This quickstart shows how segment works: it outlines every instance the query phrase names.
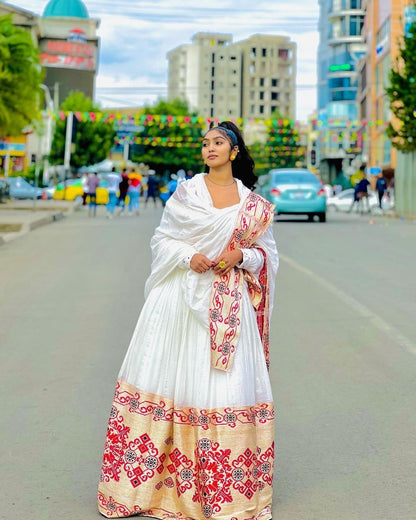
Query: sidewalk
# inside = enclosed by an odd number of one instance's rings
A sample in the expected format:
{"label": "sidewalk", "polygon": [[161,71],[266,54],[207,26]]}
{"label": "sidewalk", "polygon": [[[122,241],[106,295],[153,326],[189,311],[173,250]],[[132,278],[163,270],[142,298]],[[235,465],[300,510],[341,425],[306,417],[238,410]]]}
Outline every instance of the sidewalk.
{"label": "sidewalk", "polygon": [[44,200],[37,200],[34,205],[34,200],[19,200],[17,201],[11,201],[0,205],[0,245],[10,242],[41,226],[48,224],[61,219],[66,215],[73,213],[78,208],[78,204],[68,201]]}

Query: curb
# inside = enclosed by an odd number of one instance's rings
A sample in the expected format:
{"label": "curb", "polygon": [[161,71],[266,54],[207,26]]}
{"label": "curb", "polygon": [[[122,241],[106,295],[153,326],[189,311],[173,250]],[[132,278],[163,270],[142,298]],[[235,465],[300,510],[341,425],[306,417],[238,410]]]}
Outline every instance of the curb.
{"label": "curb", "polygon": [[65,216],[63,212],[56,212],[33,221],[28,223],[22,224],[19,231],[1,234],[0,237],[0,245],[6,244],[19,238],[25,235],[31,231],[37,229],[37,228],[56,221],[62,220]]}

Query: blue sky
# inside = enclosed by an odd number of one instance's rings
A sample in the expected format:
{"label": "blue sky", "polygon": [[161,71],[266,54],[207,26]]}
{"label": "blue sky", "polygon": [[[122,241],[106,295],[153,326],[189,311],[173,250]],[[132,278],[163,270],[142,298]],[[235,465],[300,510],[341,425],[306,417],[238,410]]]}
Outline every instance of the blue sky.
{"label": "blue sky", "polygon": [[[180,45],[190,43],[193,35],[198,32],[219,32],[232,34],[235,42],[257,33],[285,35],[297,43],[297,99],[296,118],[303,120],[316,108],[316,60],[318,40],[317,26],[319,10],[317,0],[238,0],[211,0],[207,3],[183,0],[84,0],[91,17],[100,19],[99,35],[101,39],[100,62],[98,74],[96,99],[105,107],[128,106],[139,106],[147,102],[152,102],[167,92],[167,52]],[[41,15],[47,0],[17,0],[8,2]]]}

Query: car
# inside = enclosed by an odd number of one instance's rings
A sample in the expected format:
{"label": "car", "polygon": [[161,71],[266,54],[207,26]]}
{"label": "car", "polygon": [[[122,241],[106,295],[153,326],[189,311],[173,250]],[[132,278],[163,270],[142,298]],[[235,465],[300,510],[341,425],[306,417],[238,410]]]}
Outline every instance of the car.
{"label": "car", "polygon": [[[327,198],[327,210],[332,211],[348,212],[350,210],[354,197],[354,188],[350,188],[340,192],[339,194]],[[368,204],[368,208],[364,200],[360,201],[363,210],[375,211],[379,209],[378,195],[374,191],[369,191]],[[392,209],[392,202],[386,194],[382,201],[382,210]],[[358,204],[356,208],[357,212],[359,209]]]}
{"label": "car", "polygon": [[9,193],[11,198],[18,199],[33,199],[35,198],[40,199],[42,195],[42,189],[33,186],[26,180],[22,177],[8,177],[7,182],[9,186]]}
{"label": "car", "polygon": [[311,222],[315,216],[319,217],[320,222],[326,222],[326,192],[317,176],[307,169],[299,168],[279,168],[270,170],[266,175],[260,177],[259,182],[258,193],[275,205],[275,215],[291,214],[292,215],[307,215]]}
{"label": "car", "polygon": [[[74,201],[82,203],[83,199],[83,190],[82,183],[81,179],[68,179],[64,182],[58,183],[55,188],[52,198],[55,200],[63,200]],[[108,190],[106,189],[107,181],[101,179],[100,185],[97,189],[97,196],[96,198],[97,204],[107,204],[109,199],[108,194]],[[89,203],[89,198],[88,196],[86,202]]]}

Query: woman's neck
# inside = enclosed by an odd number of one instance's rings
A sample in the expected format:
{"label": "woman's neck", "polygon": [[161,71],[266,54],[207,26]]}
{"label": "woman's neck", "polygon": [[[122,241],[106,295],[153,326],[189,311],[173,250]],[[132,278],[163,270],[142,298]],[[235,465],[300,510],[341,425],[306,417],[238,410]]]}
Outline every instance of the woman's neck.
{"label": "woman's neck", "polygon": [[208,173],[209,177],[213,181],[218,184],[222,184],[226,185],[232,183],[233,180],[232,169],[230,165],[224,165],[223,167],[217,168],[210,168]]}

